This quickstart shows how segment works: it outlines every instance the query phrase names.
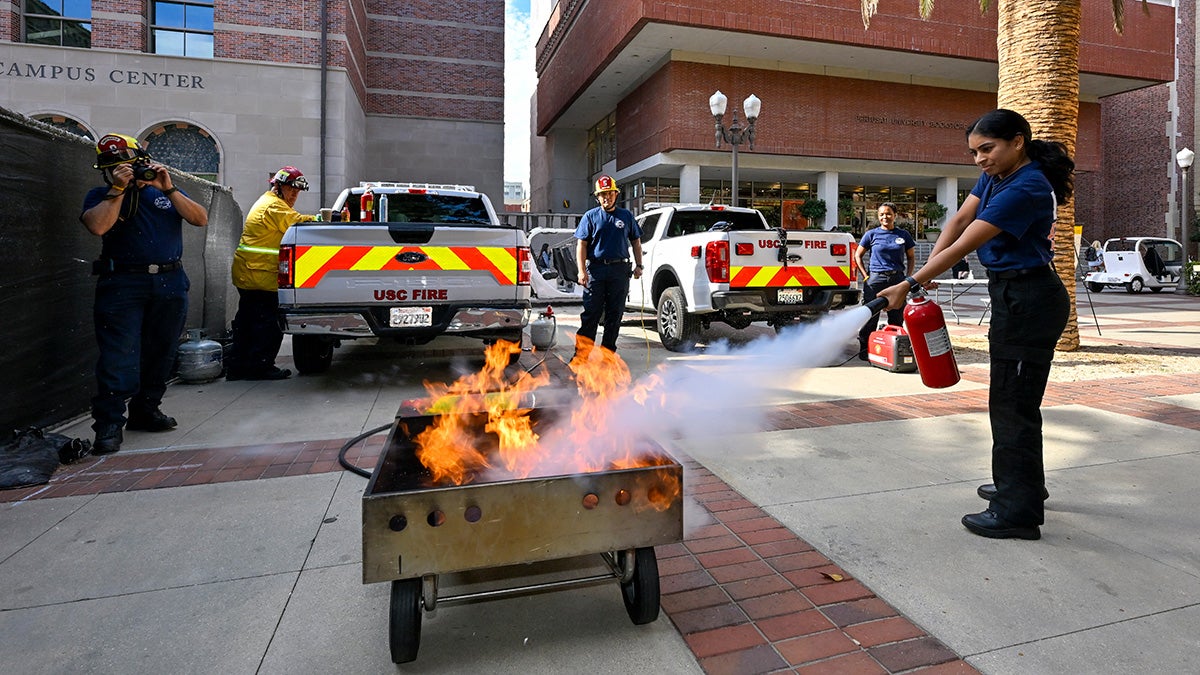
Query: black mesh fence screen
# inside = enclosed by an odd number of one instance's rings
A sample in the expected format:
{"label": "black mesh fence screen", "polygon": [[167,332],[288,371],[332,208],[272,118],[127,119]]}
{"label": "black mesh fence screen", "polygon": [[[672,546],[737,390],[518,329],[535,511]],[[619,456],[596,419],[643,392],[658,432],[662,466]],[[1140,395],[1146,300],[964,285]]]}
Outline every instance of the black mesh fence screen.
{"label": "black mesh fence screen", "polygon": [[[28,426],[49,427],[88,412],[95,387],[93,371],[97,353],[92,323],[95,278],[91,274],[91,261],[99,256],[101,242],[78,221],[84,196],[91,187],[104,184],[98,171],[94,170],[95,149],[88,141],[0,108],[0,434]],[[207,228],[184,227],[184,264],[191,281],[187,328],[203,328],[210,338],[223,335],[236,307],[236,291],[230,283],[229,269],[242,225],[242,214],[229,189],[183,175],[175,175],[173,182],[210,212]]]}

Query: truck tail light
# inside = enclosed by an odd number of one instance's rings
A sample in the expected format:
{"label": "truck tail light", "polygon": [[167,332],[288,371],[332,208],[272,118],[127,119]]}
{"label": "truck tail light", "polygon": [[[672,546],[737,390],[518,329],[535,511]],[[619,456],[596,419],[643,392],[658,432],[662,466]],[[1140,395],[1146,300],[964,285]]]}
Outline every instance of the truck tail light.
{"label": "truck tail light", "polygon": [[735,253],[742,256],[753,255],[754,249],[753,243],[740,242],[735,244]]}
{"label": "truck tail light", "polygon": [[710,282],[715,283],[730,283],[729,243],[726,239],[708,242],[705,248],[705,266]]}
{"label": "truck tail light", "polygon": [[830,249],[831,255],[838,256],[843,256],[847,254],[847,244],[831,244]]}
{"label": "truck tail light", "polygon": [[278,271],[278,278],[277,276],[278,287],[282,289],[292,289],[294,286],[294,263],[295,259],[294,250],[294,245],[281,245],[279,248]]}
{"label": "truck tail light", "polygon": [[517,248],[517,261],[518,265],[517,272],[517,281],[518,285],[529,285],[531,282],[532,266],[531,253],[530,248],[522,246]]}
{"label": "truck tail light", "polygon": [[851,243],[849,251],[850,253],[850,281],[855,283],[858,279],[858,272],[856,251],[858,247],[856,243]]}

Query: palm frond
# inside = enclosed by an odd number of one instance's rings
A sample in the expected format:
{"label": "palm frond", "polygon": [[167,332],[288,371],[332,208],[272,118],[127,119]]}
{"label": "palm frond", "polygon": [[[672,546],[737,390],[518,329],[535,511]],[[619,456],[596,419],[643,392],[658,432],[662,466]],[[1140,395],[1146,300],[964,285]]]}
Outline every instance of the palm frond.
{"label": "palm frond", "polygon": [[920,18],[924,20],[928,20],[932,13],[934,8],[934,0],[918,0],[918,9]]}

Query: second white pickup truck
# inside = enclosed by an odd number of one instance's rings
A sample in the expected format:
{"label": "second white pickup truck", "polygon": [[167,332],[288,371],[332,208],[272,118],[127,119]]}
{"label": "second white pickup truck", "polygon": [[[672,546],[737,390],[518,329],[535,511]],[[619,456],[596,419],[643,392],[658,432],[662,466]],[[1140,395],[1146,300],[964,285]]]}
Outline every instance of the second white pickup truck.
{"label": "second white pickup truck", "polygon": [[764,320],[778,330],[794,322],[812,319],[831,309],[859,304],[860,289],[853,263],[854,238],[848,233],[813,230],[796,231],[770,228],[762,214],[754,209],[715,205],[675,204],[653,206],[637,217],[642,230],[644,274],[641,280],[631,280],[627,307],[657,314],[657,330],[664,348],[675,352],[689,351],[695,347],[700,331],[719,321],[739,329]]}

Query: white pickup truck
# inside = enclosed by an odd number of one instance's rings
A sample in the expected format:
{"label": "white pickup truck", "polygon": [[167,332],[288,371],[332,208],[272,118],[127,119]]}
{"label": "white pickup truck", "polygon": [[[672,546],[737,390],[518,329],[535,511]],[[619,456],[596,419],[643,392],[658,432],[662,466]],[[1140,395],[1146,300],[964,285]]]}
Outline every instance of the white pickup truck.
{"label": "white pickup truck", "polygon": [[[370,182],[343,191],[333,205],[333,212],[350,216],[344,221],[299,223],[285,232],[279,251],[279,307],[284,332],[292,335],[293,358],[299,373],[318,373],[329,368],[334,348],[344,340],[362,338],[391,338],[410,344],[421,344],[443,334],[471,337],[490,342],[502,339],[519,343],[530,309],[530,277],[533,267],[526,235],[520,228],[501,224],[487,196],[468,186]],[[369,188],[374,196],[373,208],[366,214],[360,209],[362,194]]]}
{"label": "white pickup truck", "polygon": [[831,309],[859,304],[860,288],[852,262],[855,242],[849,233],[814,230],[796,231],[770,228],[762,214],[754,209],[714,205],[684,204],[651,204],[637,218],[642,230],[644,274],[641,280],[631,280],[627,307],[657,314],[657,331],[666,350],[688,351],[695,347],[700,331],[718,321],[740,329],[762,320],[779,329],[796,321],[810,319]]}

